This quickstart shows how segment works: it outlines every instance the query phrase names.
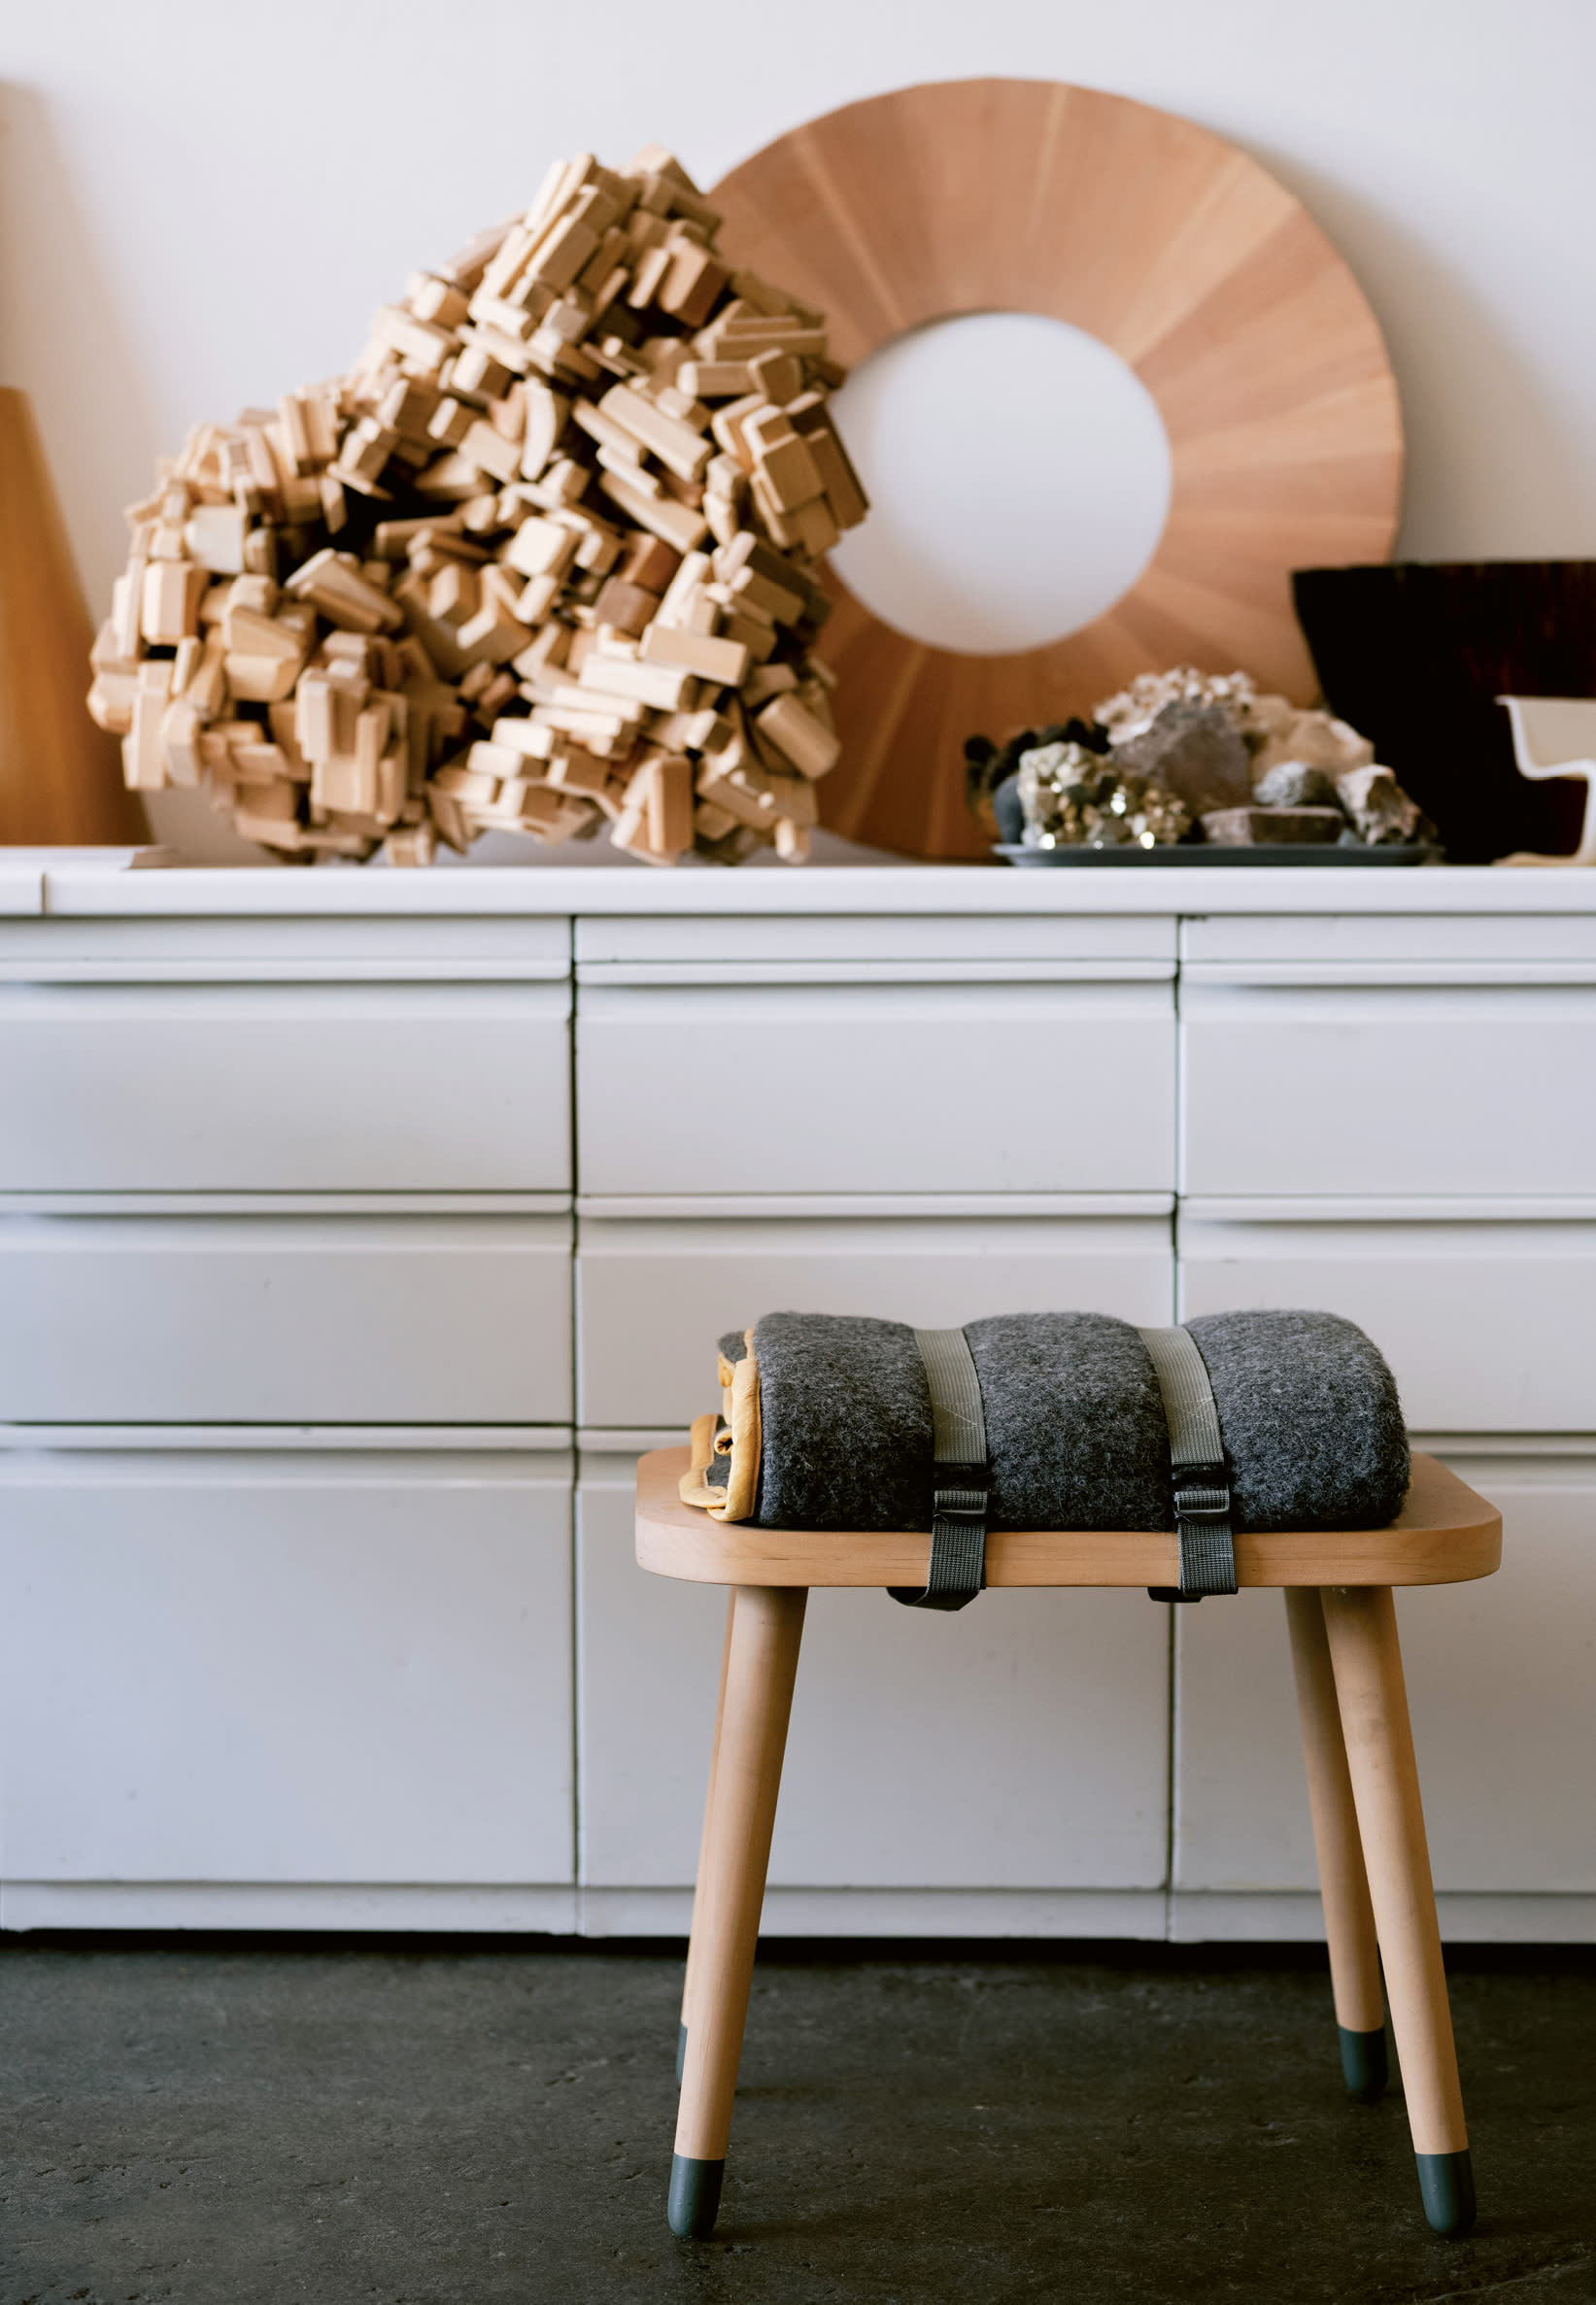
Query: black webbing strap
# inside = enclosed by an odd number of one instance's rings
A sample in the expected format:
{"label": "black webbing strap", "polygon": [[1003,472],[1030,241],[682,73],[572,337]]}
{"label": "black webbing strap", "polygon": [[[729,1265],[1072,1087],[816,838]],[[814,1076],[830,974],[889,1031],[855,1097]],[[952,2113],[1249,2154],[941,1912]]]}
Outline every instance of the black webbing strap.
{"label": "black webbing strap", "polygon": [[948,1610],[962,1610],[983,1588],[987,1504],[990,1481],[983,1407],[978,1378],[963,1329],[913,1332],[925,1369],[933,1407],[934,1463],[931,1548],[925,1589],[888,1588],[893,1598],[903,1605]]}
{"label": "black webbing strap", "polygon": [[1234,1594],[1237,1588],[1231,1525],[1231,1494],[1216,1407],[1207,1370],[1195,1340],[1184,1327],[1139,1330],[1157,1374],[1170,1435],[1173,1494],[1179,1544],[1179,1587],[1147,1588],[1151,1597],[1168,1602],[1199,1601],[1205,1596]]}

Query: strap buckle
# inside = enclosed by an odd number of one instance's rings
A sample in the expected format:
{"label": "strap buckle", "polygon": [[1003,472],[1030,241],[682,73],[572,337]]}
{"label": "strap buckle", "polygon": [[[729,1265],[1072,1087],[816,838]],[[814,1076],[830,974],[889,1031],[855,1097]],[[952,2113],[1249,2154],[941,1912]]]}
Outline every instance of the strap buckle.
{"label": "strap buckle", "polygon": [[889,1587],[892,1598],[904,1605],[949,1611],[964,1608],[984,1586],[986,1524],[991,1485],[979,1381],[964,1331],[915,1331],[933,1409],[932,1525],[925,1589]]}
{"label": "strap buckle", "polygon": [[984,1523],[988,1508],[990,1485],[989,1467],[985,1464],[939,1461],[934,1466],[934,1512],[938,1518]]}
{"label": "strap buckle", "polygon": [[1216,1522],[1228,1519],[1232,1509],[1228,1473],[1224,1463],[1181,1464],[1173,1468],[1173,1500],[1177,1518],[1199,1522]]}
{"label": "strap buckle", "polygon": [[1233,1594],[1237,1588],[1231,1523],[1233,1501],[1213,1388],[1199,1346],[1187,1328],[1139,1331],[1153,1365],[1169,1429],[1172,1502],[1176,1526],[1179,1568],[1179,1586],[1148,1588],[1155,1599],[1194,1602],[1208,1594]]}

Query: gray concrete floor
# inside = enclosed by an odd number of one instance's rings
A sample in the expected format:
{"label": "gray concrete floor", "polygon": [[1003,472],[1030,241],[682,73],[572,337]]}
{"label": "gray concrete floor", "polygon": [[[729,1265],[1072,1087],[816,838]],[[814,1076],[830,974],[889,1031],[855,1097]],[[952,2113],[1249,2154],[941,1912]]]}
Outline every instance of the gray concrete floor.
{"label": "gray concrete floor", "polygon": [[1457,1956],[1452,1990],[1482,2215],[1473,2240],[1435,2242],[1420,2215],[1399,2089],[1374,2109],[1343,2098],[1322,1955],[1127,1949],[767,1948],[757,1973],[722,2220],[712,2244],[675,2244],[664,2229],[680,1958],[674,1950],[446,1941],[10,1940],[0,1944],[0,2305],[800,2305],[1217,2300],[1233,2305],[1499,2299],[1511,2305],[1596,2300],[1596,1962],[1587,1954]]}

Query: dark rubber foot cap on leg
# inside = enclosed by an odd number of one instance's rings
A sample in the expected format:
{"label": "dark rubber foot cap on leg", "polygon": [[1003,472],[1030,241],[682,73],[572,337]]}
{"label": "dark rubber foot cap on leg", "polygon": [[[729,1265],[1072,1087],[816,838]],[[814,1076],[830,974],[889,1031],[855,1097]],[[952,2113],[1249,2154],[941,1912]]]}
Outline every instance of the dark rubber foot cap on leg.
{"label": "dark rubber foot cap on leg", "polygon": [[684,2022],[679,2024],[676,2057],[675,2074],[677,2084],[679,2087],[684,2077],[688,2035],[688,2028]]}
{"label": "dark rubber foot cap on leg", "polygon": [[725,2167],[724,2160],[694,2159],[678,2154],[673,2156],[667,2213],[670,2231],[679,2238],[706,2239],[711,2237],[717,2218]]}
{"label": "dark rubber foot cap on leg", "polygon": [[1461,2237],[1471,2232],[1476,2220],[1476,2198],[1470,2152],[1466,2149],[1457,2152],[1415,2155],[1423,2205],[1428,2221],[1437,2234],[1450,2238]]}
{"label": "dark rubber foot cap on leg", "polygon": [[1357,2031],[1339,2026],[1341,2066],[1347,2089],[1352,2097],[1366,2103],[1375,2103],[1385,2090],[1388,2080],[1388,2058],[1386,2035],[1383,2027],[1371,2031]]}

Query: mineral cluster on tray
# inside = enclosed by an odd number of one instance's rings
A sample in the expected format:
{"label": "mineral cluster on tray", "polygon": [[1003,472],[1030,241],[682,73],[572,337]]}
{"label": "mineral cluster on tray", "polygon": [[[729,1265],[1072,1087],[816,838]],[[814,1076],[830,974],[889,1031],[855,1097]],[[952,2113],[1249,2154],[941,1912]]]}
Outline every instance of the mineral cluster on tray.
{"label": "mineral cluster on tray", "polygon": [[1218,676],[1183,667],[1139,677],[1095,708],[1092,720],[1023,731],[1001,746],[981,736],[967,743],[967,779],[971,806],[991,818],[1003,841],[1036,848],[1163,846],[1185,841],[1228,846],[1264,844],[1410,845],[1434,841],[1435,830],[1389,770],[1375,762],[1373,745],[1345,722],[1257,690],[1244,671]]}
{"label": "mineral cluster on tray", "polygon": [[1055,742],[1025,751],[1019,763],[1018,793],[1025,827],[1024,839],[1031,846],[1156,846],[1178,842],[1192,827],[1191,813],[1173,794],[1153,779],[1123,771],[1116,763],[1075,742]]}
{"label": "mineral cluster on tray", "polygon": [[824,316],[716,254],[719,218],[669,153],[650,147],[619,172],[587,155],[553,167],[526,212],[486,232],[442,270],[411,276],[404,303],[383,309],[352,372],[222,424],[197,425],[148,499],[129,508],[130,558],[94,648],[90,711],[122,738],[126,782],[136,790],[205,786],[245,835],[297,862],[327,856],[424,864],[438,839],[460,851],[490,829],[553,842],[607,829],[616,846],[663,864],[692,850],[730,863],[763,842],[801,862],[816,816],[815,783],[838,758],[826,671],[810,651],[830,606],[814,566],[867,504],[829,415],[828,394],[844,374],[828,356]]}
{"label": "mineral cluster on tray", "polygon": [[965,739],[965,796],[968,808],[992,837],[1016,845],[1022,838],[1023,819],[1018,794],[1018,764],[1027,751],[1057,744],[1073,744],[1084,752],[1103,754],[1107,750],[1106,732],[1075,717],[1066,722],[1015,731],[1001,743],[978,733]]}

